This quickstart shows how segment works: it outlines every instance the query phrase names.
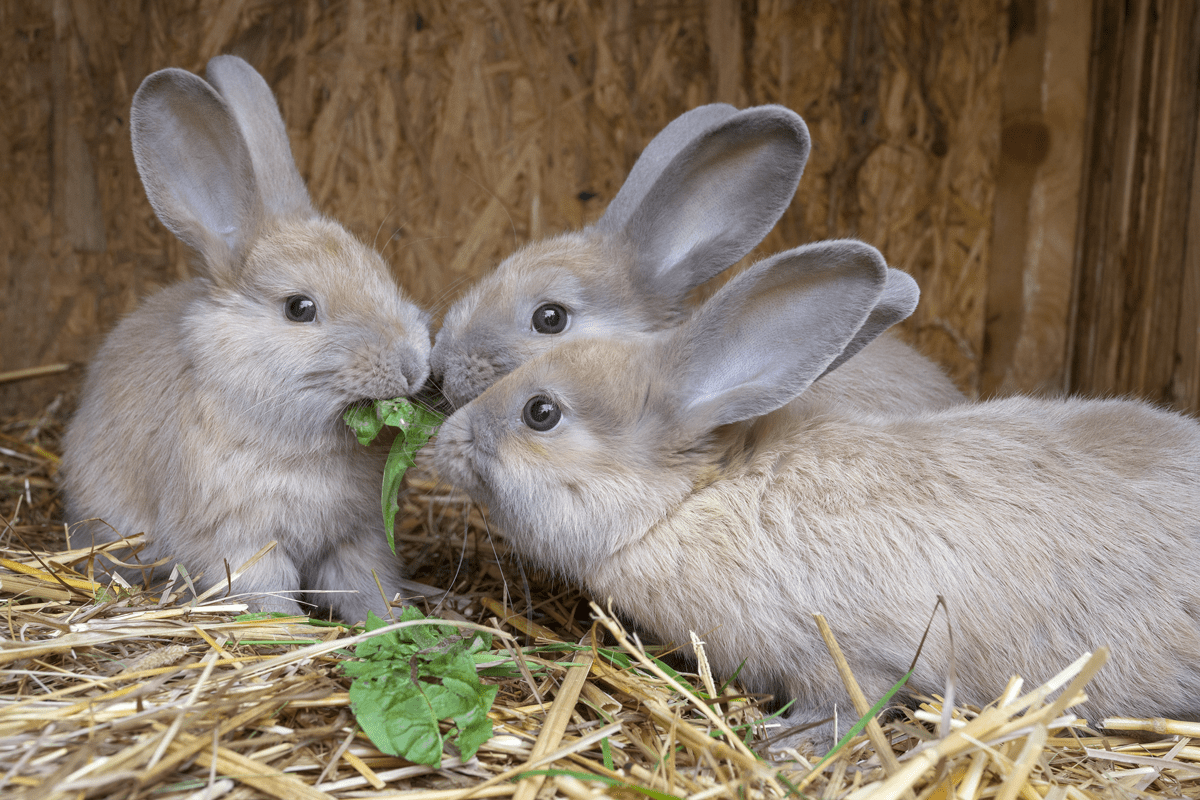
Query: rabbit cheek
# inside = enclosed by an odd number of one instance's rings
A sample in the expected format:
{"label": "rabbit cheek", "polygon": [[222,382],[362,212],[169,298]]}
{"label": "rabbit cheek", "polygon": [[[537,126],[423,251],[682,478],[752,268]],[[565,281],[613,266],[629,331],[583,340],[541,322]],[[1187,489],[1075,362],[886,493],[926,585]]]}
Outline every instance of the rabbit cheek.
{"label": "rabbit cheek", "polygon": [[608,473],[603,463],[598,463],[593,449],[583,445],[572,435],[549,438],[539,434],[511,438],[505,442],[497,471],[498,484],[489,508],[515,546],[527,556],[561,573],[582,579],[589,562],[607,552],[612,537],[602,533],[610,524],[609,518],[619,506],[603,487],[587,479],[587,475]]}

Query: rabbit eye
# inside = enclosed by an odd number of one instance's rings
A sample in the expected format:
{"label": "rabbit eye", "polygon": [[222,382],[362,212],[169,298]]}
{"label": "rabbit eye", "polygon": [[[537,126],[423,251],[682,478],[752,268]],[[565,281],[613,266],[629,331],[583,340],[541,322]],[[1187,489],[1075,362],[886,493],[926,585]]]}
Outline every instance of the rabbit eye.
{"label": "rabbit eye", "polygon": [[540,432],[548,431],[557,425],[561,418],[562,414],[557,404],[546,395],[536,395],[525,404],[522,415],[524,423],[533,430]]}
{"label": "rabbit eye", "polygon": [[534,330],[543,334],[555,334],[560,333],[566,328],[568,321],[567,311],[560,305],[553,303],[547,303],[538,307],[533,314],[532,323]]}
{"label": "rabbit eye", "polygon": [[315,320],[317,309],[315,301],[304,295],[294,295],[287,298],[285,305],[285,313],[288,319],[295,322],[307,323]]}

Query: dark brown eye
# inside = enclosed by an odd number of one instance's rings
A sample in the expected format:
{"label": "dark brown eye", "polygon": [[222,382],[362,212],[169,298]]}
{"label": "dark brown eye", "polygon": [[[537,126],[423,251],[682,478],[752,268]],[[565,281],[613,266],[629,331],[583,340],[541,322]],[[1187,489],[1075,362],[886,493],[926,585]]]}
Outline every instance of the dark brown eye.
{"label": "dark brown eye", "polygon": [[567,311],[560,305],[553,303],[547,303],[538,307],[533,314],[532,325],[535,331],[544,334],[555,334],[560,333],[566,328],[568,321]]}
{"label": "dark brown eye", "polygon": [[316,318],[317,309],[315,301],[304,295],[294,295],[287,298],[285,305],[285,315],[291,321],[303,323],[313,322]]}
{"label": "dark brown eye", "polygon": [[525,424],[532,429],[539,432],[545,432],[556,426],[561,419],[561,411],[556,403],[545,395],[537,395],[528,400],[524,407],[522,417]]}

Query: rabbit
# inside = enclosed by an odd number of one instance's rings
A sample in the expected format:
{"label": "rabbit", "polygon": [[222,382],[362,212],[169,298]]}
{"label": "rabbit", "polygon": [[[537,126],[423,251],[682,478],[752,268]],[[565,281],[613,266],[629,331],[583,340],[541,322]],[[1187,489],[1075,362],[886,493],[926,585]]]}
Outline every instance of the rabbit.
{"label": "rabbit", "polygon": [[[1010,398],[941,409],[867,413],[831,397],[801,404],[815,382],[916,306],[917,285],[865,243],[846,240],[809,244],[758,263],[729,281],[682,326],[632,337],[574,339],[516,368],[447,419],[437,436],[431,459],[440,476],[485,506],[517,556],[584,588],[660,641],[687,642],[691,631],[703,637],[713,670],[738,676],[748,690],[792,699],[789,723],[815,726],[798,741],[825,740],[833,712],[853,720],[853,708],[810,614],[824,613],[867,696],[877,698],[906,673],[939,594],[947,600],[960,699],[980,706],[999,696],[1012,672],[1042,683],[1088,650],[1110,646],[1110,660],[1091,682],[1081,712],[1200,719],[1200,425],[1194,419],[1133,400]],[[914,694],[940,693],[951,658],[947,627],[935,625],[907,688]]]}
{"label": "rabbit", "polygon": [[[583,336],[632,334],[672,327],[687,318],[691,291],[737,262],[764,238],[791,202],[811,148],[807,129],[801,117],[781,106],[759,106],[740,111],[729,105],[712,103],[680,115],[649,143],[603,216],[592,227],[526,245],[474,285],[446,312],[430,358],[434,381],[452,406],[461,406],[514,367],[561,342]],[[881,409],[942,408],[965,400],[964,396],[935,364],[899,339],[888,334],[848,367],[817,390],[867,410]]]}
{"label": "rabbit", "polygon": [[[386,541],[378,497],[388,442],[363,449],[341,418],[345,408],[361,400],[411,395],[428,377],[429,316],[402,292],[381,257],[338,224],[315,211],[292,157],[283,119],[265,80],[241,58],[220,56],[207,63],[207,81],[181,69],[164,69],[146,77],[132,100],[132,149],[140,176],[158,220],[197,253],[200,276],[155,293],[114,328],[90,363],[76,413],[65,434],[62,480],[68,519],[85,538],[110,542],[118,534],[146,533],[149,542],[140,563],[163,560],[153,577],[160,580],[177,561],[188,569],[200,590],[218,584],[272,540],[279,544],[232,584],[233,593],[250,596],[253,609],[301,614],[301,596],[353,622],[386,610],[402,579],[402,566]],[[136,580],[143,569],[116,570]]]}

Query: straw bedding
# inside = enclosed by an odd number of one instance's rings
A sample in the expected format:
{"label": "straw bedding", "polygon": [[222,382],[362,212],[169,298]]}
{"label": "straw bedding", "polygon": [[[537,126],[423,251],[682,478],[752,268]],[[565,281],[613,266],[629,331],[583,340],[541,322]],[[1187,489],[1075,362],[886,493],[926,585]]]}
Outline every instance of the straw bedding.
{"label": "straw bedding", "polygon": [[[678,643],[689,659],[651,659],[621,623],[572,589],[520,571],[479,510],[425,473],[411,477],[397,534],[415,579],[431,587],[416,603],[442,618],[475,622],[493,629],[497,660],[521,660],[519,676],[502,680],[491,718],[496,735],[466,764],[449,752],[438,770],[379,753],[356,726],[341,665],[363,631],[306,618],[244,619],[244,607],[222,587],[196,596],[183,577],[162,595],[93,583],[88,548],[69,548],[54,478],[62,419],[53,405],[38,418],[7,421],[0,429],[0,609],[0,793],[7,798],[331,798],[401,796],[432,800],[480,797],[783,797],[796,792],[819,798],[963,798],[1200,797],[1200,725],[1130,720],[1133,736],[1098,735],[1064,709],[1104,660],[1103,651],[1066,665],[1056,684],[1025,688],[1015,679],[1005,696],[983,711],[955,708],[947,735],[936,698],[918,708],[894,710],[814,771],[820,754],[791,752],[786,760],[765,761],[756,751],[779,727],[766,719],[766,699],[740,695],[736,683],[721,689],[705,668],[702,641]],[[631,666],[613,664],[611,651],[627,653]],[[843,675],[852,683],[853,666],[842,663]]]}

